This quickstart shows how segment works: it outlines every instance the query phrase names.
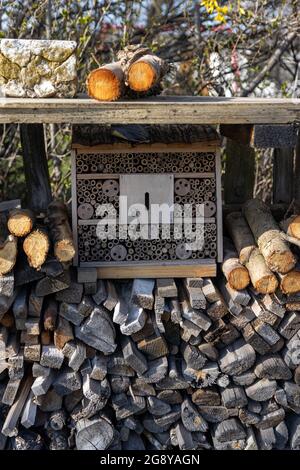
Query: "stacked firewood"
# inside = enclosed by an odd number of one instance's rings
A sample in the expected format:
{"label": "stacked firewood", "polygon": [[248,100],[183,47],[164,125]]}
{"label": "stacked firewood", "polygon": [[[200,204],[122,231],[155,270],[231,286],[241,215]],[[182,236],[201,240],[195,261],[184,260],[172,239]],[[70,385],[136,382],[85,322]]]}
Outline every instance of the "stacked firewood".
{"label": "stacked firewood", "polygon": [[0,277],[12,271],[16,263],[18,251],[25,254],[27,258],[29,266],[39,271],[44,264],[53,246],[53,253],[57,260],[64,263],[68,263],[73,259],[75,252],[71,229],[69,224],[67,208],[64,204],[58,201],[54,201],[48,206],[47,216],[36,217],[32,211],[25,209],[17,208],[10,210],[2,210],[0,213]]}
{"label": "stacked firewood", "polygon": [[293,294],[300,291],[300,269],[295,252],[300,246],[300,215],[293,215],[283,221],[278,225],[274,218],[268,205],[258,199],[253,199],[246,202],[243,208],[243,212],[233,212],[227,215],[225,224],[234,245],[229,240],[225,240],[224,261],[222,267],[223,272],[231,287],[238,290],[247,287],[250,283],[259,294],[272,294],[279,288],[284,294]]}
{"label": "stacked firewood", "polygon": [[195,278],[176,280],[136,279],[132,281],[105,281],[92,279],[82,284],[71,269],[66,270],[57,259],[49,259],[38,272],[26,263],[16,268],[13,293],[3,290],[5,275],[1,284],[0,311],[1,324],[0,335],[0,447],[23,449],[150,449],[279,449],[300,447],[300,312],[300,294],[286,295],[278,291],[274,294],[259,294],[252,288],[235,291],[221,275],[217,280]]}
{"label": "stacked firewood", "polygon": [[142,45],[131,45],[118,52],[117,57],[117,61],[100,67],[91,71],[87,78],[87,93],[93,98],[105,101],[114,101],[124,96],[131,97],[135,97],[159,94],[162,90],[161,85],[161,80],[168,71],[169,67],[167,63],[152,52],[152,50]]}
{"label": "stacked firewood", "polygon": [[164,279],[137,279],[130,281],[105,281],[97,279],[95,270],[71,268],[68,262],[75,253],[66,209],[61,203],[52,202],[44,219],[35,219],[29,211],[17,209],[8,212],[1,232],[4,240],[0,250],[0,448],[27,449],[172,449],[300,449],[300,294],[295,252],[288,243],[297,239],[299,226],[296,215],[283,224],[287,232],[280,230],[266,205],[254,199],[246,204],[243,213],[233,213],[227,216],[226,225],[235,247],[226,239],[223,273],[213,280],[208,278]]}

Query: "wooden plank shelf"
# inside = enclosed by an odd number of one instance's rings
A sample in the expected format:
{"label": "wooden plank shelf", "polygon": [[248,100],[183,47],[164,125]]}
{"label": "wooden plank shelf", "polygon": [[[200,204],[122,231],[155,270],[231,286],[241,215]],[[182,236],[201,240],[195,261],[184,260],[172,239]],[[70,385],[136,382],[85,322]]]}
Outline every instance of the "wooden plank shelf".
{"label": "wooden plank shelf", "polygon": [[165,96],[130,101],[124,100],[113,102],[101,102],[83,97],[72,99],[57,99],[53,98],[43,99],[0,98],[0,123],[38,123],[103,124],[130,124],[134,123],[147,124],[221,124],[284,124],[296,122],[300,123],[300,99],[262,98],[236,98],[214,97],[187,97]]}

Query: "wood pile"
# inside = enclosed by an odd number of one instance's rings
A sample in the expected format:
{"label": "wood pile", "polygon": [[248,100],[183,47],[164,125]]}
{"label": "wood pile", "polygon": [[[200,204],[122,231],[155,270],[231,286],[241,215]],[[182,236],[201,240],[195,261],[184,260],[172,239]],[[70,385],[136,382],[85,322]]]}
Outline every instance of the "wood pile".
{"label": "wood pile", "polygon": [[225,278],[217,280],[195,278],[176,280],[93,281],[84,284],[78,283],[72,270],[63,270],[58,260],[50,260],[38,271],[26,265],[32,277],[16,274],[14,286],[12,274],[1,277],[0,314],[1,318],[0,339],[0,447],[26,449],[40,448],[61,449],[181,449],[300,449],[300,294],[286,295],[278,291],[274,294],[259,294],[251,287],[239,291],[232,289]]}
{"label": "wood pile", "polygon": [[139,44],[137,45],[131,45],[118,52],[117,57],[117,61],[102,66],[91,71],[88,76],[86,81],[87,91],[90,97],[100,100],[107,101],[114,101],[124,96],[135,97],[159,94],[162,90],[161,85],[161,81],[164,75],[168,72],[169,68],[167,63],[152,52],[148,47]]}
{"label": "wood pile", "polygon": [[[43,264],[41,256],[33,251],[30,257],[19,250],[14,270],[0,276],[0,449],[96,449],[100,450],[233,449],[300,449],[300,291],[290,290],[284,280],[297,266],[284,273],[297,259],[284,237],[278,238],[282,231],[272,222],[272,237],[254,232],[240,215],[234,217],[240,238],[233,229],[232,236],[239,257],[228,239],[223,271],[217,278],[153,279],[135,279],[131,281],[104,281],[96,278],[93,270],[77,271],[59,260],[52,247]],[[69,252],[70,231],[58,227],[67,221],[64,207],[55,202],[49,207],[47,222],[51,244],[55,247],[63,239],[62,253]],[[8,225],[11,236],[27,237],[42,229],[28,212],[11,212]],[[260,286],[261,293],[254,286],[258,279],[264,279]],[[256,264],[259,274],[255,279],[253,268]],[[274,265],[286,267],[274,272]],[[235,288],[231,284],[239,281],[243,283]],[[36,246],[43,246],[42,237]]]}

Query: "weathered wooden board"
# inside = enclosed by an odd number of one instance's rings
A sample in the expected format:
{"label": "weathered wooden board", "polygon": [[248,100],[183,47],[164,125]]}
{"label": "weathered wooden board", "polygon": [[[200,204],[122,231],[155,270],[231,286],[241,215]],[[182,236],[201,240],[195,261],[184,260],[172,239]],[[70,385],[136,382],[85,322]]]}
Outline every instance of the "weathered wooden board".
{"label": "weathered wooden board", "polygon": [[270,99],[260,98],[193,97],[174,97],[166,96],[135,101],[99,102],[95,100],[85,98],[73,99],[30,99],[0,98],[0,123],[67,123],[95,123],[99,124],[138,123],[173,123],[216,124],[220,123],[227,124],[262,124],[266,123],[279,124],[291,123],[300,119],[300,100],[275,98]]}
{"label": "weathered wooden board", "polygon": [[212,277],[216,276],[216,263],[211,260],[201,260],[191,264],[182,263],[182,261],[177,264],[171,264],[167,265],[162,263],[159,265],[142,264],[138,263],[129,265],[123,264],[118,266],[106,265],[108,266],[97,267],[98,279],[116,279],[139,278],[153,278],[157,277],[164,278],[168,278],[172,276],[174,278],[181,278],[189,276],[198,277]]}

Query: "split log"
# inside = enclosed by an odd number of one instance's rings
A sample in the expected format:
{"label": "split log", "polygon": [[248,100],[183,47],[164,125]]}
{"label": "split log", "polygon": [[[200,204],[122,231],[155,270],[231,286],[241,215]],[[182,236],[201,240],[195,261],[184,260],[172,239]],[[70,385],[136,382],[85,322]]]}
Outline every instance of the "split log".
{"label": "split log", "polygon": [[221,371],[227,374],[232,375],[240,374],[246,371],[252,367],[255,361],[256,356],[254,350],[251,345],[246,343],[241,339],[237,340],[237,341],[221,351],[220,358],[220,367]]}
{"label": "split log", "polygon": [[280,281],[280,288],[284,294],[293,294],[299,292],[300,292],[300,267],[298,264],[295,269],[293,269],[287,273],[285,274],[281,274],[279,275]]}
{"label": "split log", "polygon": [[226,227],[238,253],[240,262],[241,264],[245,265],[249,260],[251,253],[256,246],[254,238],[248,225],[243,215],[239,212],[232,212],[227,215],[225,221]]}
{"label": "split log", "polygon": [[25,239],[23,243],[23,249],[27,256],[28,262],[30,266],[38,270],[39,270],[45,261],[50,247],[49,238],[45,231],[39,230],[41,229],[36,229],[28,235]]}
{"label": "split log", "polygon": [[46,303],[45,310],[44,308],[43,323],[44,329],[47,331],[54,331],[56,324],[57,317],[58,311],[58,306],[56,301],[52,299],[48,299]]}
{"label": "split log", "polygon": [[54,253],[57,259],[62,262],[67,262],[72,260],[75,255],[75,249],[73,240],[72,233],[69,223],[67,209],[63,203],[59,201],[54,201],[48,206],[47,217],[49,222],[51,237],[53,241],[54,247]]}
{"label": "split log", "polygon": [[292,237],[297,238],[295,239],[300,239],[300,215],[292,215],[287,219],[283,220],[280,224],[281,229],[286,233]]}
{"label": "split log", "polygon": [[227,246],[225,242],[224,253],[224,260],[222,264],[222,270],[225,277],[230,285],[233,289],[238,290],[246,288],[250,284],[250,279],[249,274],[247,268],[240,263],[237,253],[227,244]]}
{"label": "split log", "polygon": [[232,212],[226,218],[226,225],[238,253],[240,262],[247,267],[252,284],[257,291],[261,293],[274,293],[278,284],[276,277],[267,266],[264,258],[257,247],[252,233],[249,226],[241,213],[237,212]]}
{"label": "split log", "polygon": [[15,273],[11,272],[4,275],[0,275],[0,295],[3,296],[9,297],[13,296],[14,288],[14,274]]}
{"label": "split log", "polygon": [[17,241],[16,237],[8,233],[7,226],[7,221],[6,217],[4,213],[0,213],[0,275],[4,275],[10,272],[13,268],[16,262],[17,254]]}
{"label": "split log", "polygon": [[31,386],[33,381],[32,376],[29,375],[26,379],[22,384],[20,388],[20,392],[19,395],[14,403],[11,407],[7,415],[1,432],[6,436],[10,437],[18,435],[18,430],[17,425],[25,403],[30,392]]}
{"label": "split log", "polygon": [[56,328],[54,332],[54,343],[56,347],[62,350],[67,342],[68,342],[74,339],[73,331],[71,326],[69,322],[60,316],[58,318],[58,323]]}
{"label": "split log", "polygon": [[30,210],[24,209],[15,209],[10,212],[8,218],[7,226],[10,233],[17,237],[23,237],[27,235],[32,231],[34,222],[34,214]]}
{"label": "split log", "polygon": [[278,281],[276,277],[268,267],[263,256],[257,247],[250,254],[249,260],[246,264],[250,277],[252,284],[256,291],[263,294],[274,293],[276,290],[278,285]]}
{"label": "split log", "polygon": [[124,81],[124,73],[121,66],[121,62],[113,62],[113,63],[105,65],[96,69],[91,71],[88,76],[86,81],[87,91],[88,95],[92,98],[103,101],[114,101],[118,99],[123,95],[125,90]]}
{"label": "split log", "polygon": [[296,259],[291,251],[271,213],[270,209],[264,202],[257,199],[253,199],[246,202],[244,206],[244,212],[245,216],[254,236],[260,250],[265,259],[267,264],[272,271],[278,272],[283,274],[286,273],[295,267]]}
{"label": "split log", "polygon": [[71,282],[69,271],[64,271],[62,274],[54,278],[49,276],[44,277],[37,282],[36,287],[36,295],[41,297],[49,295],[66,289],[70,286]]}

